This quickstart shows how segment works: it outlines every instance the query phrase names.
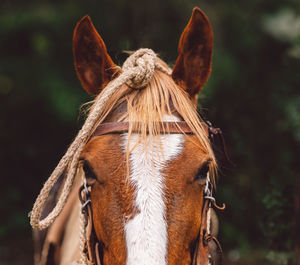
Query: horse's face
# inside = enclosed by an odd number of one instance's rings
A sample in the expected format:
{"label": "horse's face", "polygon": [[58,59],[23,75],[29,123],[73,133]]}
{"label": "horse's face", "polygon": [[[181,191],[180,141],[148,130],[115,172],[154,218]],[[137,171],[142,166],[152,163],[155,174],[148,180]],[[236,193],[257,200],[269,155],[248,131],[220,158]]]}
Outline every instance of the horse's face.
{"label": "horse's face", "polygon": [[201,218],[203,198],[203,191],[206,179],[206,175],[211,158],[207,153],[196,145],[197,140],[195,136],[177,135],[162,135],[162,147],[165,153],[164,157],[156,160],[156,154],[147,155],[142,146],[137,145],[130,155],[130,178],[127,182],[124,148],[127,142],[126,135],[109,135],[96,137],[88,143],[82,155],[85,173],[89,181],[94,181],[91,194],[94,225],[97,236],[104,244],[104,264],[124,264],[127,258],[127,264],[190,264],[193,247],[199,232]]}
{"label": "horse's face", "polygon": [[[91,190],[92,209],[95,233],[102,244],[104,265],[113,264],[141,265],[168,264],[173,265],[190,264],[198,234],[202,218],[203,194],[209,165],[213,158],[208,150],[203,147],[195,135],[173,134],[160,135],[160,145],[154,144],[147,147],[137,140],[139,135],[132,134],[128,140],[128,133],[104,135],[92,138],[85,147],[82,153],[81,158],[86,177],[92,185]],[[207,17],[198,9],[194,9],[192,16],[180,39],[179,48],[179,55],[172,73],[172,78],[182,89],[186,90],[193,102],[207,80],[210,72],[212,47],[212,32]],[[77,26],[74,36],[74,46],[75,64],[78,75],[83,85],[89,93],[98,94],[101,90],[114,76],[109,71],[116,68],[106,51],[104,43],[90,22],[89,18],[85,17]],[[130,150],[128,164],[126,164],[126,149],[129,145]],[[172,120],[179,118],[174,116]],[[95,55],[91,56],[92,51]]]}

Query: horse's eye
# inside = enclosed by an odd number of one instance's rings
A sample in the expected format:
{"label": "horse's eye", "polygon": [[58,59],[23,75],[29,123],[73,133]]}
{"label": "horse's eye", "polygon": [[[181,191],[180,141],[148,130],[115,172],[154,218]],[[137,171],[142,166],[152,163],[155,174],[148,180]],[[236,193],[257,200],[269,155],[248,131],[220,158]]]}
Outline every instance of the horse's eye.
{"label": "horse's eye", "polygon": [[85,174],[85,176],[87,180],[89,179],[94,180],[92,179],[96,180],[97,178],[91,167],[86,163],[83,163],[83,170]]}
{"label": "horse's eye", "polygon": [[194,178],[195,181],[199,180],[203,180],[206,179],[208,171],[209,171],[209,163],[207,163],[203,165],[198,171]]}

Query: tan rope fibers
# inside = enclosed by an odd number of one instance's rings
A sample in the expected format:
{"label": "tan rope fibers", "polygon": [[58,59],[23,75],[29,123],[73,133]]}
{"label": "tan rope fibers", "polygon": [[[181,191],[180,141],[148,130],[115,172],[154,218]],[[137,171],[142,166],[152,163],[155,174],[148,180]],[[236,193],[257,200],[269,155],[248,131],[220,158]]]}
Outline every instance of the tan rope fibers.
{"label": "tan rope fibers", "polygon": [[[89,139],[91,132],[95,125],[106,103],[112,96],[119,87],[126,83],[129,86],[135,89],[140,89],[146,86],[153,76],[155,68],[170,75],[170,70],[157,63],[156,54],[150,49],[140,49],[127,58],[123,65],[121,74],[117,78],[110,82],[96,98],[94,105],[85,122],[82,128],[75,139],[70,146],[44,185],[37,198],[30,215],[30,223],[33,228],[43,230],[51,225],[62,210],[65,204],[72,187],[77,168],[80,155],[85,145]],[[67,176],[60,196],[54,209],[42,220],[40,220],[42,212],[45,206],[47,199],[52,188],[61,175],[65,173],[65,171]]]}
{"label": "tan rope fibers", "polygon": [[[31,220],[30,222],[33,228],[42,230],[48,227],[60,213],[65,203],[71,189],[76,172],[79,158],[84,146],[87,142],[90,136],[91,131],[99,117],[104,106],[117,89],[125,83],[134,88],[139,89],[147,85],[151,79],[154,73],[155,67],[160,70],[169,74],[169,70],[156,63],[156,54],[150,49],[140,49],[128,57],[123,66],[121,75],[107,85],[105,89],[99,94],[95,100],[94,106],[77,136],[49,178],[44,185],[34,205],[30,216]],[[62,192],[56,206],[48,216],[41,221],[40,218],[47,199],[52,187],[58,179],[67,169],[68,165],[70,165]]]}

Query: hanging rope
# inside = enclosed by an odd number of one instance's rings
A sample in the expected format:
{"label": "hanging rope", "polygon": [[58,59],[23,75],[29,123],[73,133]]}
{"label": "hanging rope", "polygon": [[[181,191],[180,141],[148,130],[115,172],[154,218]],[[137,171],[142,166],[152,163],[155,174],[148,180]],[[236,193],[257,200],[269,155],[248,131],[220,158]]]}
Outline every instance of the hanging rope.
{"label": "hanging rope", "polygon": [[[156,54],[150,49],[140,49],[127,58],[122,68],[122,72],[117,78],[110,82],[96,98],[94,105],[83,126],[63,157],[62,158],[44,185],[34,204],[33,208],[30,214],[30,224],[35,229],[43,230],[50,226],[61,212],[66,202],[72,188],[78,165],[80,155],[85,145],[89,139],[91,132],[100,116],[105,105],[119,87],[125,84],[134,89],[142,89],[148,84],[153,76],[155,69],[157,69],[165,73],[170,74],[169,69],[167,69],[158,63]],[[60,196],[55,207],[53,209],[42,221],[40,219],[50,192],[56,182],[64,174],[67,176]]]}

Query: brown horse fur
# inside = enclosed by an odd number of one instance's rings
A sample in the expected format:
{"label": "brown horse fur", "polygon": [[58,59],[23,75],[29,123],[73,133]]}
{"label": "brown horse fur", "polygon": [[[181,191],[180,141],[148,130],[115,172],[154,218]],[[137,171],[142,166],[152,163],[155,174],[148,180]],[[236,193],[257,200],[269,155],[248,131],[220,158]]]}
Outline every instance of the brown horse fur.
{"label": "brown horse fur", "polygon": [[213,43],[213,32],[209,21],[207,17],[199,8],[195,7],[190,20],[183,32],[180,39],[178,49],[179,56],[178,57],[173,70],[172,76],[179,86],[185,89],[190,95],[192,97],[196,96],[202,89],[209,77],[211,70],[211,66]]}
{"label": "brown horse fur", "polygon": [[[126,265],[127,251],[124,230],[124,222],[133,218],[139,213],[134,204],[135,196],[134,188],[127,178],[126,159],[129,160],[122,148],[122,135],[113,135],[97,136],[88,142],[81,155],[81,159],[94,173],[97,179],[91,190],[92,207],[95,232],[103,250],[103,265]],[[166,259],[166,265],[190,265],[202,218],[203,192],[205,184],[205,179],[193,179],[204,164],[212,162],[214,158],[209,148],[202,143],[197,135],[183,135],[184,141],[181,153],[174,159],[168,162],[161,173],[165,178],[164,198],[166,206],[166,220],[168,241]],[[212,30],[207,17],[199,8],[194,8],[191,19],[183,32],[179,42],[178,50],[179,54],[171,77],[165,77],[175,81],[179,87],[187,92],[192,101],[201,90],[209,77],[211,69],[212,43]],[[106,51],[105,44],[93,25],[89,17],[85,16],[77,25],[74,34],[73,45],[75,69],[82,84],[87,92],[96,95],[116,76],[117,68]],[[124,113],[128,110],[124,102],[117,107],[105,117],[104,122],[119,121]],[[72,214],[66,225],[67,236],[61,241],[66,242],[72,238],[70,231],[78,215]],[[200,240],[200,252],[203,256],[208,257],[208,253]],[[171,111],[179,120],[183,117],[180,113]],[[66,259],[60,258],[60,265],[67,265]],[[196,265],[205,265],[209,264],[200,259]],[[62,258],[65,254],[63,248],[59,253]],[[195,108],[191,100],[189,104]],[[126,87],[124,94],[129,91]],[[79,242],[74,241],[74,246]],[[135,91],[131,93],[143,93]]]}
{"label": "brown horse fur", "polygon": [[75,28],[73,38],[73,45],[74,63],[77,74],[80,80],[82,85],[88,93],[96,95],[115,77],[117,72],[116,67],[112,60],[108,54],[104,42],[98,33],[93,25],[89,16],[85,16],[78,22]]}
{"label": "brown horse fur", "polygon": [[[92,205],[95,230],[98,238],[103,244],[103,263],[106,265],[126,265],[126,249],[123,220],[123,215],[132,218],[136,212],[133,205],[133,193],[132,186],[125,180],[126,170],[124,163],[125,158],[123,153],[120,151],[121,139],[120,135],[107,135],[94,138],[94,139],[88,143],[82,155],[82,159],[92,168],[98,180],[94,185],[92,189]],[[199,169],[205,163],[210,159],[209,155],[195,144],[196,141],[195,136],[185,136],[184,150],[179,157],[172,161],[163,173],[166,177],[166,218],[168,225],[168,235],[169,243],[168,247],[167,264],[172,265],[189,265],[191,262],[191,249],[198,235],[201,219],[201,208],[203,201],[203,190],[205,182],[195,182],[193,179]]]}

